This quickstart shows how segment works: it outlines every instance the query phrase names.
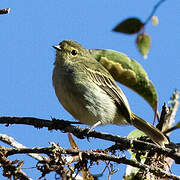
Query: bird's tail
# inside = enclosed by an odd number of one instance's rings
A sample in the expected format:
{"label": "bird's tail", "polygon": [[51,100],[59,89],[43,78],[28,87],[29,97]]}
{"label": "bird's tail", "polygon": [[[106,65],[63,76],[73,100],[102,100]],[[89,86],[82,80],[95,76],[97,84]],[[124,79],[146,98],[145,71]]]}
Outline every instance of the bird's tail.
{"label": "bird's tail", "polygon": [[164,145],[169,143],[169,140],[164,136],[162,132],[155,127],[144,120],[133,113],[132,114],[132,125],[136,127],[138,129],[142,131],[148,136],[150,137],[153,142],[161,146],[165,146]]}

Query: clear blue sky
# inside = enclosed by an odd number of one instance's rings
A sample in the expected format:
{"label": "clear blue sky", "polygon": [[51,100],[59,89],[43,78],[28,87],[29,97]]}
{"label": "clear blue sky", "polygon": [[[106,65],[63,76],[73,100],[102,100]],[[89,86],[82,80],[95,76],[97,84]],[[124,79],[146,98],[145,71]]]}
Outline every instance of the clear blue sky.
{"label": "clear blue sky", "polygon": [[[87,48],[113,49],[124,53],[141,63],[156,87],[159,97],[159,112],[164,102],[168,102],[170,96],[175,89],[180,89],[180,44],[180,8],[179,0],[167,1],[159,8],[156,14],[159,18],[159,24],[156,28],[149,23],[145,31],[150,34],[152,38],[152,46],[147,60],[143,59],[137,50],[135,44],[135,35],[129,36],[112,32],[112,28],[121,21],[129,17],[135,16],[145,20],[149,15],[153,7],[158,1],[154,0],[149,1],[139,0],[134,1],[130,0],[123,1],[91,0],[80,0],[76,1],[64,0],[45,1],[41,0],[36,1],[32,0],[26,1],[22,0],[16,1],[1,0],[0,8],[11,8],[10,14],[0,16],[0,22],[1,26],[0,31],[0,59],[0,79],[1,85],[0,102],[1,116],[29,116],[47,119],[52,117],[69,120],[74,120],[62,107],[59,103],[56,97],[53,89],[51,80],[55,51],[51,46],[56,44],[65,39],[71,39],[77,41]],[[48,142],[52,141],[59,144],[64,147],[70,147],[67,139],[67,135],[60,132],[52,131],[51,132],[44,128],[39,130],[29,126],[15,125],[8,127],[1,126],[1,132],[13,137],[18,141],[23,144],[30,147],[41,146],[49,146]],[[130,90],[121,86],[129,100],[130,106],[135,113],[152,123],[153,117],[153,112],[147,103],[140,97]],[[113,144],[98,140],[92,139],[90,143],[85,140],[79,140],[75,138],[78,144],[80,149],[105,148]],[[109,126],[97,128],[97,130],[111,133],[115,133],[121,136],[127,136],[129,132],[133,130],[133,127],[122,127],[109,125]],[[111,179],[121,179],[124,171],[124,165],[118,165],[119,171]],[[180,142],[180,138],[176,135],[180,132],[175,130],[170,137],[173,142]],[[26,170],[27,174],[34,179],[41,175],[33,170]],[[26,161],[24,167],[35,166],[35,161],[30,158],[25,158]],[[174,165],[171,171],[175,174],[180,175],[179,166]],[[180,120],[180,112],[177,112],[176,121]],[[54,173],[46,177],[52,179]],[[18,156],[19,159],[25,156]],[[0,174],[0,179],[4,178]],[[15,160],[15,157],[10,158]]]}

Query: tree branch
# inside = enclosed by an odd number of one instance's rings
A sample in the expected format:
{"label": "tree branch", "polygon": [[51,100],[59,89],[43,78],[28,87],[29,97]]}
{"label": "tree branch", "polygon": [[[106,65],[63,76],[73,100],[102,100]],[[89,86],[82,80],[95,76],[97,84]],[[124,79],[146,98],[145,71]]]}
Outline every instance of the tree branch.
{"label": "tree branch", "polygon": [[83,160],[85,159],[97,162],[99,160],[106,161],[110,161],[115,162],[120,164],[121,163],[129,165],[135,167],[140,168],[146,171],[148,171],[152,173],[157,176],[162,176],[168,178],[170,178],[176,180],[180,180],[180,177],[176,176],[165,171],[161,169],[156,167],[152,167],[144,164],[142,164],[136,161],[126,159],[125,157],[120,157],[113,155],[108,155],[107,153],[99,152],[95,151],[97,150],[90,150],[88,151],[71,149],[63,148],[57,145],[55,146],[43,148],[32,148],[34,149],[28,148],[15,148],[17,149],[12,148],[6,149],[6,151],[5,155],[8,156],[16,154],[33,153],[43,153],[49,155],[54,153],[58,153],[55,155],[57,158],[58,154],[67,154],[76,155],[80,156],[80,159]]}
{"label": "tree branch", "polygon": [[114,142],[117,144],[120,150],[126,150],[130,148],[137,150],[145,151],[150,150],[153,152],[157,152],[158,154],[162,154],[167,156],[170,157],[175,160],[175,162],[179,164],[180,162],[180,147],[174,144],[170,144],[167,148],[163,148],[154,144],[138,140],[127,139],[127,138],[122,137],[93,130],[92,131],[88,133],[89,128],[81,128],[77,126],[71,126],[72,122],[68,121],[51,119],[53,121],[41,119],[29,117],[0,117],[0,124],[8,124],[5,126],[9,126],[11,124],[21,124],[30,125],[38,128],[47,127],[49,131],[53,129],[62,131],[63,133],[68,132],[72,133],[72,134],[81,139],[85,138],[86,137],[92,137]]}
{"label": "tree branch", "polygon": [[[7,134],[0,134],[0,141],[4,142],[4,143],[16,148],[27,148],[27,147],[14,140],[15,139],[11,137],[6,135]],[[28,154],[28,155],[37,160],[40,161],[45,159],[46,158],[38,154]]]}

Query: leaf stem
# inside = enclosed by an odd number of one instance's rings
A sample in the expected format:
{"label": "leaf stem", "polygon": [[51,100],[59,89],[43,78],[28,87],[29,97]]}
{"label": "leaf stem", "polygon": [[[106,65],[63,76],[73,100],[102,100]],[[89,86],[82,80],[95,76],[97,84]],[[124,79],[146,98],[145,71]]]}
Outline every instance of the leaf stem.
{"label": "leaf stem", "polygon": [[146,25],[150,20],[157,10],[162,3],[166,1],[167,0],[160,0],[154,7],[151,13],[145,22],[144,25]]}

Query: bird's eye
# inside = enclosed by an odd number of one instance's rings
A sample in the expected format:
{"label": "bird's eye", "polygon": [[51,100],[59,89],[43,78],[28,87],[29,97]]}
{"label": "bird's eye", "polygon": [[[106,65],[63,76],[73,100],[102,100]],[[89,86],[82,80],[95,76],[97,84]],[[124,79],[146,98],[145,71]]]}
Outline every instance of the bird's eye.
{"label": "bird's eye", "polygon": [[73,56],[77,55],[77,51],[76,50],[72,50],[71,53]]}

